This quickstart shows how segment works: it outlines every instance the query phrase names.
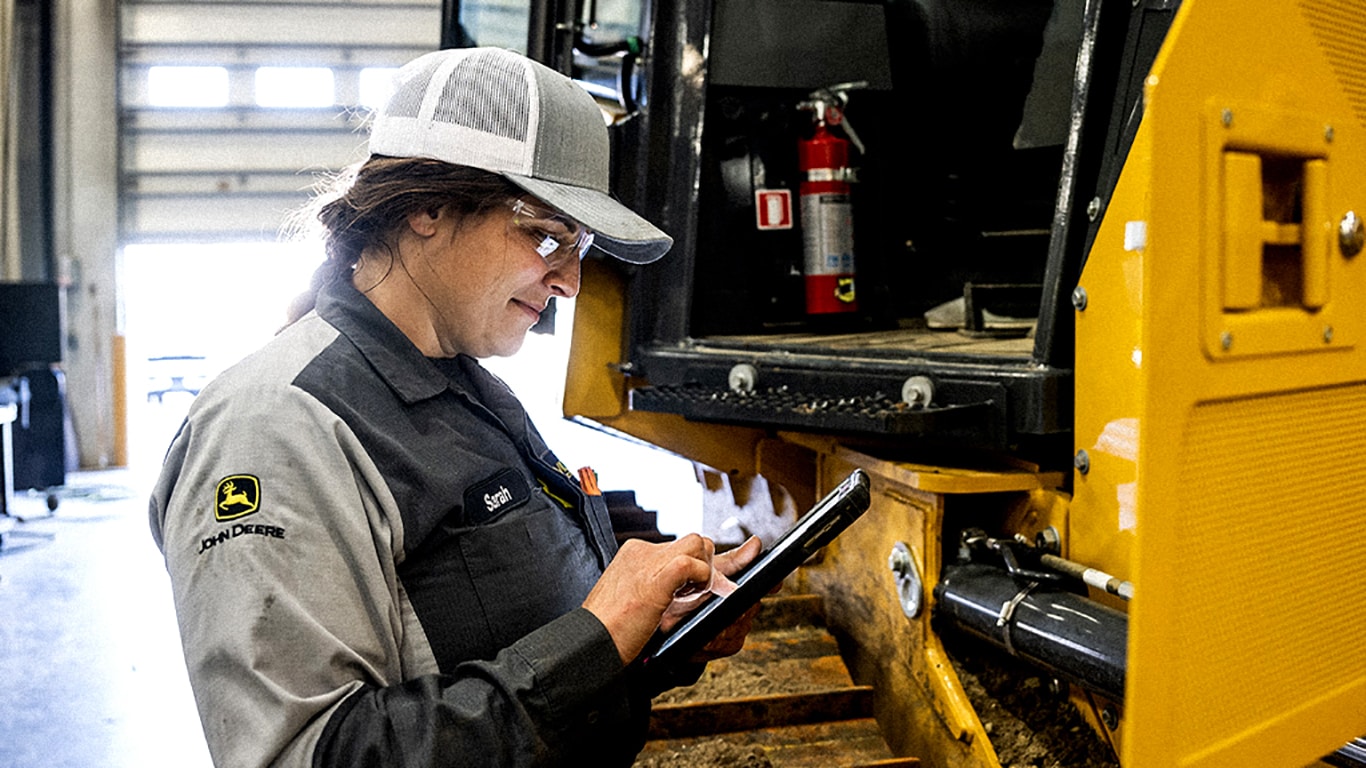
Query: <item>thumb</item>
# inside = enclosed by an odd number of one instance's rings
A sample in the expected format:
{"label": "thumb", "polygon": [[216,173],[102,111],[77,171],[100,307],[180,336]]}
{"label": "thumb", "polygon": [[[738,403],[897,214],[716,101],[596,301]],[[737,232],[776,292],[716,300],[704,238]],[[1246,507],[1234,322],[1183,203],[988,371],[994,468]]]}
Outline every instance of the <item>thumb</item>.
{"label": "thumb", "polygon": [[717,556],[714,560],[714,568],[724,575],[730,576],[742,570],[757,558],[762,549],[762,541],[756,536],[750,536],[742,545]]}

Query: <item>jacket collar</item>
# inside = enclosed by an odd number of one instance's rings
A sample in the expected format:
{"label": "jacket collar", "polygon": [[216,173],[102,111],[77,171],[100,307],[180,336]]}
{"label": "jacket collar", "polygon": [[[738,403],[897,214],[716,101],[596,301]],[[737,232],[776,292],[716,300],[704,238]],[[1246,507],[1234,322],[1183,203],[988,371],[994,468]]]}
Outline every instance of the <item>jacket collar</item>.
{"label": "jacket collar", "polygon": [[450,380],[430,362],[397,326],[347,280],[337,280],[324,286],[317,297],[316,310],[321,317],[349,339],[383,379],[405,403],[410,404],[435,396],[451,386]]}
{"label": "jacket collar", "polygon": [[[430,360],[367,298],[347,280],[327,284],[320,290],[316,303],[316,312],[351,342],[392,390],[408,405],[437,396],[449,388],[493,417],[526,452],[552,466],[560,464],[531,424],[519,399],[503,381],[488,371],[474,358],[464,355],[448,360]],[[560,465],[560,471],[568,476],[569,472]]]}

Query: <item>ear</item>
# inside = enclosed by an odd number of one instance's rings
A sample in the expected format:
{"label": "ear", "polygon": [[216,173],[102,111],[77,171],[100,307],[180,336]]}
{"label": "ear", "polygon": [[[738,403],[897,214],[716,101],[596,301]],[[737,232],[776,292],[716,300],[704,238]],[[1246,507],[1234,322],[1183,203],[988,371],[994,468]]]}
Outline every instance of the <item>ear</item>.
{"label": "ear", "polygon": [[429,237],[435,234],[437,229],[437,224],[441,216],[441,209],[435,207],[424,210],[411,212],[407,217],[407,221],[411,229],[418,235],[424,237]]}

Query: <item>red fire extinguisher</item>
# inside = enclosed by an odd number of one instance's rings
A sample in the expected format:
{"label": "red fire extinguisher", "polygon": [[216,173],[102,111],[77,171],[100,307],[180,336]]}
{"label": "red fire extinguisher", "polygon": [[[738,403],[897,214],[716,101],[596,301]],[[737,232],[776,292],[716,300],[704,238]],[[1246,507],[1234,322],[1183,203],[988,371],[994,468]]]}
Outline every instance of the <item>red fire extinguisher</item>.
{"label": "red fire extinguisher", "polygon": [[829,128],[840,126],[862,153],[862,146],[843,114],[848,89],[864,84],[848,83],[815,91],[797,107],[813,113],[813,135],[798,141],[799,170],[803,176],[799,187],[801,223],[803,237],[806,310],[808,314],[831,314],[857,311],[851,190],[854,173],[849,164],[850,140],[832,134]]}

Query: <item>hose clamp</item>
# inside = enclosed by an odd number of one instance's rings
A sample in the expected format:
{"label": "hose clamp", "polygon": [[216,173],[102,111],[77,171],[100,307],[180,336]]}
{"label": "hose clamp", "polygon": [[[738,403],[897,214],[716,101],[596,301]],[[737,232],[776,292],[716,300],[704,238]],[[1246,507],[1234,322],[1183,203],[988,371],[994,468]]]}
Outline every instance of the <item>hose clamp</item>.
{"label": "hose clamp", "polygon": [[1013,646],[1011,630],[1015,611],[1019,604],[1025,600],[1031,592],[1039,586],[1039,581],[1031,581],[1009,600],[1003,603],[995,625],[1003,628],[1003,638],[1006,649],[1012,656],[1017,655]]}

